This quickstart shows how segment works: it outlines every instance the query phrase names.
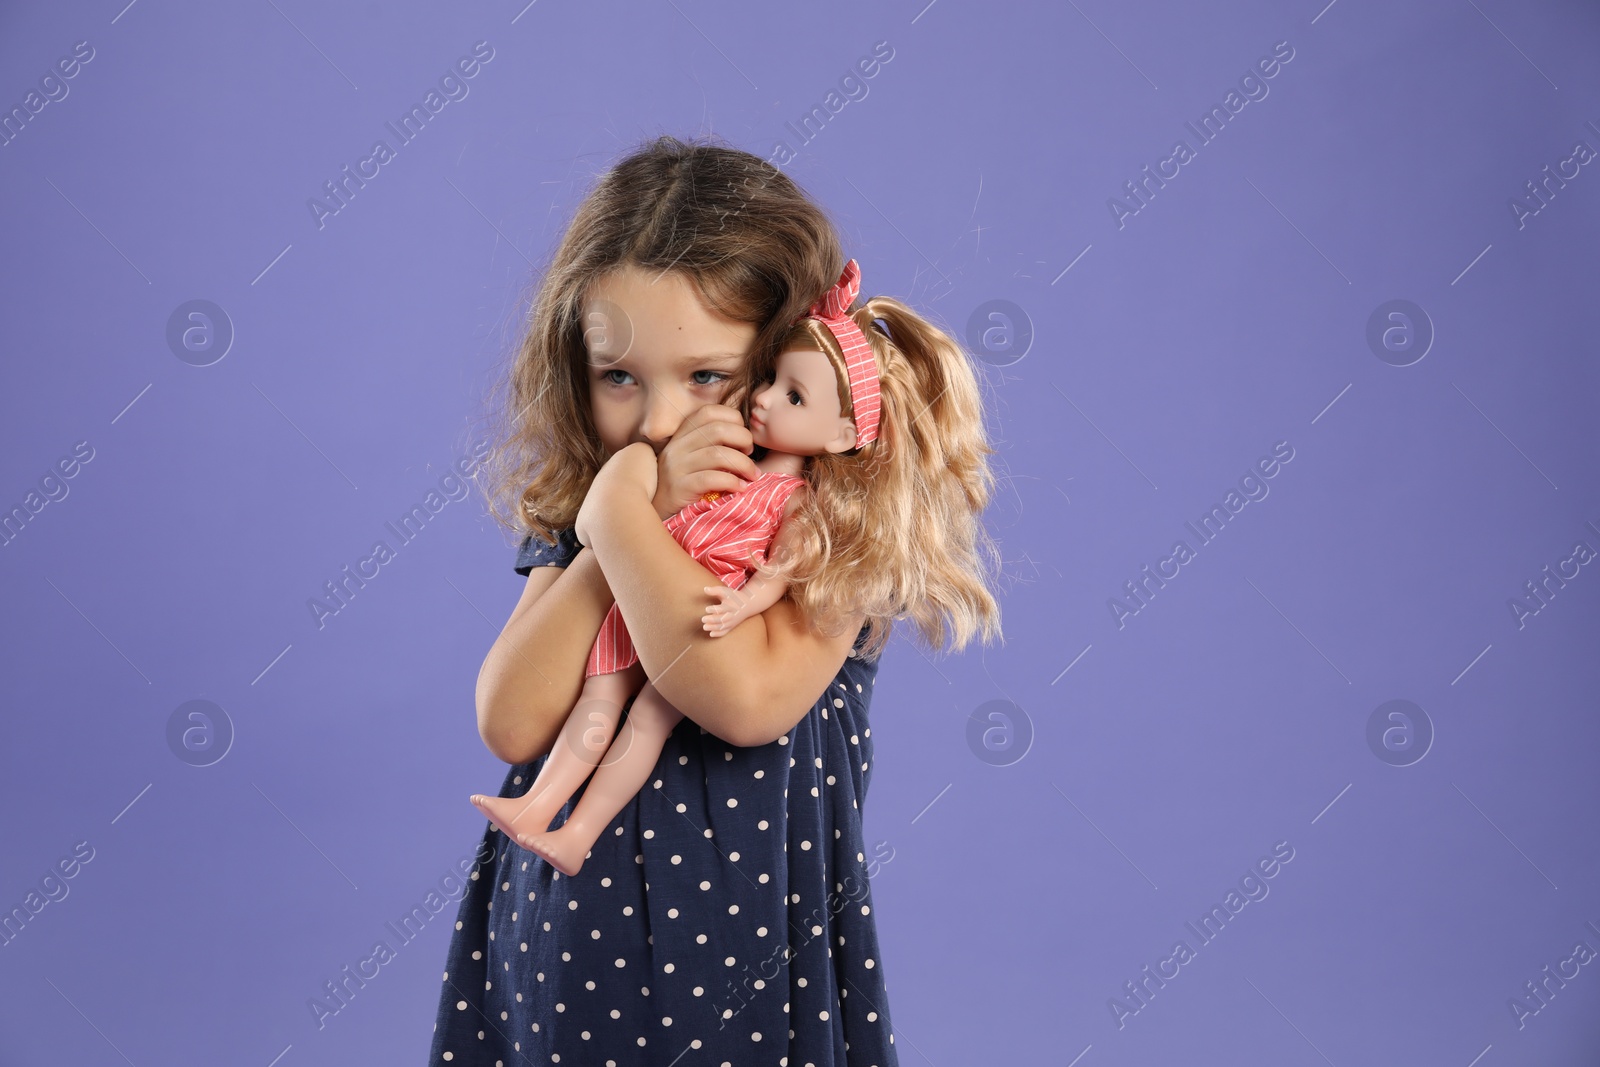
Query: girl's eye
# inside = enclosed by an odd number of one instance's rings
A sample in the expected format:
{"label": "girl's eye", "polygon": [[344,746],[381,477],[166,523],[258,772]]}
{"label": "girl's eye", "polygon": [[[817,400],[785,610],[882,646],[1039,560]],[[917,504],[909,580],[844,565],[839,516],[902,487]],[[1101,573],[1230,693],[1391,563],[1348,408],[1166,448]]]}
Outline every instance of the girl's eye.
{"label": "girl's eye", "polygon": [[803,400],[797,390],[790,389],[787,396],[792,406],[803,406]]}
{"label": "girl's eye", "polygon": [[613,386],[623,386],[631,383],[631,376],[626,372],[614,369],[604,371],[602,379]]}
{"label": "girl's eye", "polygon": [[[691,379],[695,385],[703,386],[716,384],[727,380],[729,375],[723,372],[708,370],[700,370],[691,373]],[[702,376],[706,376],[707,380],[702,380]]]}

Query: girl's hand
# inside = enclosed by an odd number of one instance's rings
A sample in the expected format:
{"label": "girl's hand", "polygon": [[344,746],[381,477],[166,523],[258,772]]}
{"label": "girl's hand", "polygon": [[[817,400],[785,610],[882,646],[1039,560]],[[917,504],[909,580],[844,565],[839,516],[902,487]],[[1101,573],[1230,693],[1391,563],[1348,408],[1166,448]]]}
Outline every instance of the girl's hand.
{"label": "girl's hand", "polygon": [[734,408],[719,404],[706,404],[690,414],[657,458],[658,478],[651,500],[659,516],[664,519],[710,492],[736,493],[762,474],[748,455],[754,446],[750,432]]}
{"label": "girl's hand", "polygon": [[649,499],[656,493],[658,476],[655,453],[647,443],[635,442],[611,456],[593,479],[574,524],[574,534],[581,545],[590,546],[589,533],[595,524],[604,521],[607,500],[615,494],[637,494]]}
{"label": "girl's hand", "polygon": [[712,637],[723,637],[748,616],[749,598],[739,590],[735,590],[724,585],[705,587],[705,593],[714,600],[707,608],[702,618],[702,628]]}

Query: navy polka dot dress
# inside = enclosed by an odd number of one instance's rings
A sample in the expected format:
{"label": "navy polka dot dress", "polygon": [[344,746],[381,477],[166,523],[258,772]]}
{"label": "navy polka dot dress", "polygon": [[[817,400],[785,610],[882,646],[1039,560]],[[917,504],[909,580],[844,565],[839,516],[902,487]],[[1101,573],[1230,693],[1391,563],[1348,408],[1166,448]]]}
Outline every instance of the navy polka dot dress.
{"label": "navy polka dot dress", "polygon": [[[851,654],[821,699],[787,736],[761,747],[732,747],[685,717],[668,738],[651,779],[598,840],[578,876],[569,879],[486,823],[484,846],[460,904],[448,953],[429,1063],[494,1067],[549,1064],[684,1067],[897,1067],[860,824],[873,756],[867,712],[878,665]],[[518,553],[517,572],[567,564],[579,549],[568,530],[554,547],[528,537]],[[544,764],[544,757],[511,767],[499,796],[523,796]],[[554,825],[572,813],[575,795]]]}

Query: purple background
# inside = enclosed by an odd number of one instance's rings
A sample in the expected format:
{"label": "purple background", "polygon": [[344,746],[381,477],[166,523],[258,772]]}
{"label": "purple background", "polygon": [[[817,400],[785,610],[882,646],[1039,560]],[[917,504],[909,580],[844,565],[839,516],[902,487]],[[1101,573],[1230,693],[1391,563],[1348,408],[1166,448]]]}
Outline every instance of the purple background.
{"label": "purple background", "polygon": [[[1600,163],[1591,162],[1520,226],[1509,203],[1581,141],[1600,149],[1600,12],[1583,3],[1077,4],[1009,11],[963,3],[828,5],[802,16],[681,0],[658,5],[189,3],[10,6],[0,18],[0,106],[9,111],[82,39],[95,55],[0,153],[6,236],[0,506],[9,511],[81,440],[95,455],[0,551],[6,622],[2,910],[16,906],[82,840],[95,855],[0,953],[0,1055],[6,1063],[420,1063],[426,1055],[454,902],[320,1030],[306,1004],[472,850],[485,824],[465,799],[503,779],[474,730],[473,679],[519,591],[511,547],[474,494],[447,507],[321,630],[305,604],[467,454],[540,268],[589,182],[645,136],[713,133],[765,157],[787,141],[790,173],[835,215],[870,292],[905,298],[962,335],[987,300],[1013,301],[1034,332],[1028,353],[980,347],[1002,482],[987,520],[1003,547],[1005,645],[930,660],[900,637],[889,647],[872,710],[878,754],[865,829],[881,860],[873,888],[902,1063],[1591,1064],[1600,1041],[1600,966],[1589,964],[1519,1029],[1508,1001],[1582,942],[1600,950],[1595,700],[1600,567],[1586,565],[1520,626],[1508,603],[1581,542],[1600,550],[1593,355]],[[321,229],[306,204],[481,39],[495,57]],[[1280,440],[1294,449],[1269,486],[1120,628],[1107,603],[1174,543]],[[237,332],[227,356],[203,368],[178,359],[165,336],[170,315],[195,298],[216,302]],[[168,720],[190,699],[219,704],[235,732],[225,759],[197,769],[168,747]],[[1390,299],[1413,301],[1437,335],[1421,361],[1395,367],[1367,343],[1368,318]],[[1394,698],[1416,703],[1435,734],[1424,759],[1397,767],[1367,740],[1374,710]],[[1295,855],[1209,945],[1186,929],[1281,840]],[[1209,145],[1187,130],[1282,40],[1294,54]],[[894,56],[805,144],[789,129],[882,40]],[[1181,137],[1196,156],[1119,227],[1107,203]],[[1196,956],[1119,1027],[1108,1002],[1182,937]],[[1015,706],[986,749],[968,718],[997,699]]]}

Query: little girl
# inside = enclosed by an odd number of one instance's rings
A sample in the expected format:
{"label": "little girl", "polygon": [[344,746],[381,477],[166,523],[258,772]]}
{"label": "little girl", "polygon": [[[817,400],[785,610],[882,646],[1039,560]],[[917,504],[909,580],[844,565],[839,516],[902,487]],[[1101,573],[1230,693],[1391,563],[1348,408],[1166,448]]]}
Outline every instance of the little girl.
{"label": "little girl", "polygon": [[[792,514],[804,498],[799,494],[808,457],[850,452],[872,473],[889,471],[908,452],[867,450],[878,437],[881,412],[878,359],[862,328],[845,313],[859,293],[860,269],[852,259],[838,281],[784,340],[772,380],[755,394],[749,423],[753,441],[765,454],[756,462],[762,476],[734,494],[707,494],[666,521],[675,539],[724,582],[705,591],[715,599],[702,621],[707,632],[717,637],[778,601],[788,586],[772,572],[746,581],[772,543],[779,520]],[[569,716],[558,742],[525,799],[470,797],[497,827],[570,877],[578,874],[589,847],[651,774],[668,734],[682,717],[643,677],[618,609],[613,605],[590,656],[580,707],[616,709],[637,694],[604,764],[590,781],[572,816],[554,833],[544,833],[553,814],[594,766],[579,754],[580,747],[598,748],[609,741],[616,720],[592,712],[588,730],[578,715]],[[780,569],[793,555],[797,527],[789,526],[777,539],[775,553]],[[833,547],[832,565],[848,562],[848,533]],[[874,513],[857,536],[877,537],[882,519]],[[817,490],[836,493],[849,487],[827,479]],[[653,451],[643,450],[643,470],[654,472]],[[879,498],[875,513],[893,509],[895,502]],[[871,479],[855,478],[854,484],[872,494]],[[913,397],[921,410],[933,398]],[[879,341],[888,359],[888,341]],[[896,532],[884,523],[883,535]]]}
{"label": "little girl", "polygon": [[[993,555],[978,519],[991,487],[976,378],[955,341],[904,304],[879,296],[849,316],[874,344],[883,411],[878,439],[859,451],[817,455],[807,476],[816,486],[783,522],[794,547],[767,569],[793,593],[715,638],[702,628],[709,574],[669,534],[661,521],[708,492],[730,492],[757,478],[750,431],[721,400],[746,397],[773,372],[791,327],[838,278],[845,258],[828,217],[785,176],[740,150],[662,138],[620,161],[583,201],[544,276],[509,381],[504,439],[489,463],[495,512],[526,535],[517,561],[526,588],[478,677],[478,728],[490,750],[511,765],[500,797],[521,798],[544,767],[581,687],[590,650],[613,603],[625,619],[641,665],[663,699],[685,715],[667,735],[647,786],[628,799],[571,879],[488,824],[484,837],[494,856],[476,867],[460,905],[444,973],[429,1064],[897,1064],[860,825],[873,757],[867,706],[895,604],[935,647],[995,633],[997,610],[986,583]],[[617,350],[581,329],[595,307],[615,308],[630,337]],[[558,813],[571,820],[581,792]]]}

